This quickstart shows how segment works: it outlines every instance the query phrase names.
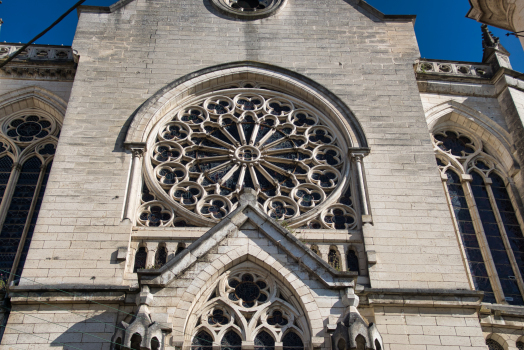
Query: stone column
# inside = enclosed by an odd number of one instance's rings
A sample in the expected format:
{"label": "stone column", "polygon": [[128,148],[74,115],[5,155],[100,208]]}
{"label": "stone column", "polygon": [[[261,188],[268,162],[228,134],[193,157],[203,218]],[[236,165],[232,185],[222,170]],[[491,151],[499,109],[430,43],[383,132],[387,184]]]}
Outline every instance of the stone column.
{"label": "stone column", "polygon": [[131,170],[130,173],[127,193],[123,218],[125,220],[127,219],[133,223],[135,222],[136,212],[139,204],[139,200],[141,192],[142,186],[142,173],[143,157],[145,150],[145,146],[143,147],[130,147],[132,154]]}

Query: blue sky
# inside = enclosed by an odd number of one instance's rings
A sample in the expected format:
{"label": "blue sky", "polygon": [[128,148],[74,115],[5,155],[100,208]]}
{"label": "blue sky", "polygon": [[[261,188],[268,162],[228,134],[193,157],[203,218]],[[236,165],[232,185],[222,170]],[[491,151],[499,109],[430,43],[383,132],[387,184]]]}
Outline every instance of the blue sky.
{"label": "blue sky", "polygon": [[[480,24],[464,17],[470,8],[468,0],[441,0],[437,2],[420,0],[366,0],[372,5],[386,14],[414,14],[418,16],[415,28],[421,52],[421,56],[426,58],[481,62],[482,54]],[[25,43],[44,29],[78,0],[4,0],[0,7],[0,16],[4,21],[0,34],[0,42],[20,42]],[[71,45],[75,30],[77,16],[75,11],[50,32],[37,42],[43,44]],[[507,31],[492,28],[493,33],[501,38],[501,42],[512,55],[511,60],[514,69],[524,73],[524,51],[517,38],[504,36]],[[108,6],[117,0],[89,0],[84,4],[89,5]],[[334,2],[344,0],[329,0]]]}

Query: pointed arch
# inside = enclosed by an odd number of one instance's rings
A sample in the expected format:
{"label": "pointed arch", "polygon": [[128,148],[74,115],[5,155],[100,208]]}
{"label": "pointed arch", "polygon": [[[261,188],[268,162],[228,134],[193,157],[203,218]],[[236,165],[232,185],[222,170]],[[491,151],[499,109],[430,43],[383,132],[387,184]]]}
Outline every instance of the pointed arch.
{"label": "pointed arch", "polygon": [[487,116],[465,105],[455,101],[450,100],[433,107],[426,111],[426,120],[431,134],[447,128],[453,128],[468,134],[473,134],[481,139],[482,143],[487,146],[494,156],[501,161],[508,170],[514,174],[520,170],[520,166],[512,155],[511,148],[511,136],[507,131]]}
{"label": "pointed arch", "polygon": [[307,286],[296,275],[289,267],[281,266],[278,270],[271,266],[277,261],[271,258],[261,260],[256,257],[261,251],[260,248],[252,246],[246,247],[241,246],[228,253],[227,256],[236,258],[223,258],[215,260],[212,266],[211,265],[194,278],[191,284],[183,295],[182,300],[193,301],[180,304],[175,315],[174,324],[182,324],[174,331],[180,334],[186,334],[185,343],[190,341],[188,337],[195,322],[190,320],[190,316],[208,300],[202,300],[209,294],[219,278],[224,272],[243,263],[250,263],[264,270],[270,274],[286,288],[286,292],[290,293],[291,298],[294,298],[304,313],[304,316],[307,323],[307,329],[303,330],[312,336],[323,331],[323,324],[319,308],[314,297]]}
{"label": "pointed arch", "polygon": [[47,112],[55,118],[61,123],[63,122],[67,106],[67,102],[52,92],[43,88],[35,86],[30,86],[7,93],[0,96],[0,119],[12,114],[27,109],[35,109]]}
{"label": "pointed arch", "polygon": [[342,130],[349,136],[348,144],[354,147],[369,147],[362,126],[346,104],[330,91],[314,81],[300,74],[280,67],[253,61],[240,61],[210,67],[184,76],[167,85],[142,104],[129,119],[125,143],[129,145],[146,142],[148,136],[154,125],[169,111],[188,98],[208,92],[230,87],[236,83],[244,81],[254,81],[277,91],[282,91],[295,97],[311,103],[327,116]]}

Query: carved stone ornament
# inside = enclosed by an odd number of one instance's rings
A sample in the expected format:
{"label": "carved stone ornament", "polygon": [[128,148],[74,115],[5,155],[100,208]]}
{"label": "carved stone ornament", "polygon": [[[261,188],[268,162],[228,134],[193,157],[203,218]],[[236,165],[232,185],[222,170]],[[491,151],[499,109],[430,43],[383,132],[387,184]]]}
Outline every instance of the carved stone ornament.
{"label": "carved stone ornament", "polygon": [[164,332],[170,328],[170,326],[153,321],[148,307],[153,303],[153,296],[150,292],[148,286],[143,286],[142,291],[137,297],[138,311],[130,324],[123,321],[120,323],[112,339],[112,349],[127,350],[127,349],[156,350],[164,350]]}
{"label": "carved stone ornament", "polygon": [[288,0],[211,0],[212,4],[221,12],[232,17],[240,19],[248,20],[264,18],[271,16],[283,7]]}
{"label": "carved stone ornament", "polygon": [[[145,218],[138,224],[148,226],[170,226],[174,217],[168,215],[171,207],[176,215],[198,225],[210,226],[221,220],[238,206],[239,194],[242,189],[248,187],[255,189],[258,205],[274,219],[287,221],[293,225],[314,225],[320,228],[353,229],[356,224],[353,202],[348,192],[351,177],[349,156],[347,152],[350,141],[324,114],[307,103],[281,93],[268,89],[231,89],[205,95],[175,109],[167,114],[152,131],[148,140],[144,174],[148,190],[147,201],[143,195],[138,217]],[[146,220],[145,208],[151,205],[149,201],[155,201],[155,210],[166,218],[157,225]]]}

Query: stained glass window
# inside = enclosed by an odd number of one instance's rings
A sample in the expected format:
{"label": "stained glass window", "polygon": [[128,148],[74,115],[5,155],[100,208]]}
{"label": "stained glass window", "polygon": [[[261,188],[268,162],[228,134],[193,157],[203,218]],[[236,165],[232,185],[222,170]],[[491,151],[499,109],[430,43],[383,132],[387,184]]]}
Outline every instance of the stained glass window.
{"label": "stained glass window", "polygon": [[[11,239],[9,234],[1,232],[0,235],[0,271],[0,276],[2,280],[7,281],[9,272],[11,270],[12,264],[15,258],[16,251],[17,250],[13,251],[12,246],[10,239]],[[5,156],[0,159],[0,203],[3,198],[10,176],[12,168],[13,162],[11,158],[7,156]],[[3,239],[7,239],[6,243]]]}
{"label": "stained glass window", "polygon": [[518,349],[520,350],[524,350],[524,342],[519,341],[518,343],[517,341],[517,345],[516,343]]}
{"label": "stained glass window", "polygon": [[166,264],[167,260],[167,254],[168,256],[167,248],[163,245],[159,245],[155,257],[155,264],[156,268],[159,268]]}
{"label": "stained glass window", "polygon": [[240,349],[242,344],[242,340],[240,336],[235,332],[231,330],[226,333],[223,337],[221,343],[221,349],[224,350],[238,350]]}
{"label": "stained glass window", "polygon": [[304,349],[304,345],[302,340],[295,332],[291,331],[290,331],[282,338],[283,346],[284,350],[299,350]]}
{"label": "stained glass window", "polygon": [[467,259],[475,286],[476,290],[485,291],[483,302],[496,303],[496,301],[490,281],[473,224],[470,212],[465,196],[464,190],[459,177],[454,171],[448,170],[446,174],[448,178],[447,182],[448,192],[458,226],[464,248],[466,253]]}
{"label": "stained glass window", "polygon": [[488,242],[491,253],[506,300],[509,304],[516,305],[523,305],[523,300],[515,277],[515,273],[511,265],[501,234],[494,211],[491,204],[488,190],[481,175],[475,172],[472,172],[473,180],[471,184],[472,190],[480,217]]}
{"label": "stained glass window", "polygon": [[180,243],[177,245],[177,249],[175,253],[175,256],[179,254],[185,249],[186,249],[186,247],[185,243]]}
{"label": "stained glass window", "polygon": [[509,196],[503,179],[494,173],[490,173],[490,178],[492,181],[491,187],[493,192],[494,198],[501,216],[503,224],[513,252],[520,270],[521,275],[524,275],[524,236],[520,225],[516,216],[515,210]]}
{"label": "stained glass window", "polygon": [[138,269],[142,269],[146,268],[147,256],[147,252],[145,247],[140,247],[137,252],[135,256],[134,272],[136,273]]}
{"label": "stained glass window", "polygon": [[213,350],[213,339],[210,334],[204,331],[200,331],[193,339],[192,346],[192,350]]}
{"label": "stained glass window", "polygon": [[275,341],[271,335],[265,331],[261,331],[255,338],[255,349],[260,350],[274,350],[275,346]]}
{"label": "stained glass window", "polygon": [[329,253],[328,256],[328,262],[330,266],[337,270],[341,270],[341,266],[340,255],[337,248],[335,247],[330,247]]}
{"label": "stained glass window", "polygon": [[348,271],[351,271],[360,272],[359,265],[359,261],[358,257],[356,253],[353,249],[349,249],[347,253],[347,263]]}
{"label": "stained glass window", "polygon": [[[2,249],[5,254],[10,257],[8,269],[6,265],[6,270],[9,270],[14,262],[18,247],[23,235],[28,218],[34,230],[34,223],[30,215],[31,204],[36,191],[40,174],[41,161],[36,156],[28,160],[23,164],[15,190],[3,225],[1,234],[2,238]],[[16,274],[20,276],[29,246],[29,243],[24,245],[19,265]],[[28,242],[30,242],[29,234],[33,233],[28,231]]]}
{"label": "stained glass window", "polygon": [[492,339],[488,339],[487,341],[486,339],[486,345],[487,345],[489,350],[504,350],[502,346],[499,343]]}

